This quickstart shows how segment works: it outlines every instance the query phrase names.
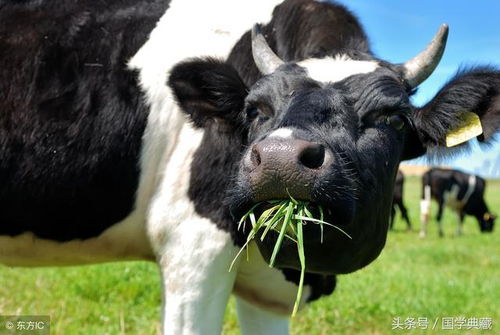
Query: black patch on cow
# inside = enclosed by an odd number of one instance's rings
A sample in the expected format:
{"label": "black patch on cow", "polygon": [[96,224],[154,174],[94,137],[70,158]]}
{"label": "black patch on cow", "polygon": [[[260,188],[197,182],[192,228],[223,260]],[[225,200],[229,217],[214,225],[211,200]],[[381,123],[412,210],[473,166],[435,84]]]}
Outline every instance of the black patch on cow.
{"label": "black patch on cow", "polygon": [[137,82],[137,73],[127,70],[126,63],[146,41],[150,32],[168,5],[168,1],[139,2],[135,1],[46,1],[1,2],[0,14],[0,156],[0,234],[15,235],[30,231],[39,237],[61,241],[94,237],[129,214],[133,208],[138,181],[140,148],[148,112]]}

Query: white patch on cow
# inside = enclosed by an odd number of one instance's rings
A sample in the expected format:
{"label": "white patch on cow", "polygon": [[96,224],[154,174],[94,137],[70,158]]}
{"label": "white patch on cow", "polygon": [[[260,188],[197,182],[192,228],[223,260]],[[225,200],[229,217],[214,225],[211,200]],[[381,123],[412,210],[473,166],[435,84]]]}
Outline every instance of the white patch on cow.
{"label": "white patch on cow", "polygon": [[430,185],[425,185],[424,188],[424,199],[421,200],[420,205],[420,210],[422,215],[428,216],[430,212],[431,200],[431,189]]}
{"label": "white patch on cow", "polygon": [[232,289],[236,273],[227,271],[238,250],[234,245],[229,234],[217,228],[213,222],[196,214],[193,203],[187,196],[192,158],[202,139],[203,131],[194,129],[187,122],[179,132],[178,143],[163,166],[162,174],[158,177],[160,185],[150,208],[147,229],[161,269],[164,294],[163,314],[164,334],[220,334],[225,308]]}
{"label": "white patch on cow", "polygon": [[[238,268],[238,272],[234,288],[234,293],[242,299],[260,308],[279,315],[286,316],[291,314],[295,302],[298,286],[291,282],[286,280],[284,274],[279,270],[270,267],[265,261],[259,251],[255,243],[251,242],[248,248],[248,262],[245,251],[242,256]],[[307,299],[311,295],[311,290],[309,286],[304,286],[300,307],[303,307]]]}
{"label": "white patch on cow", "polygon": [[462,203],[462,208],[467,204],[470,198],[474,192],[476,187],[476,176],[474,175],[470,175],[468,181],[467,185],[467,189],[461,201]]}
{"label": "white patch on cow", "polygon": [[375,61],[366,61],[354,60],[345,55],[339,55],[334,58],[332,57],[327,57],[319,59],[317,58],[312,58],[300,62],[297,64],[306,69],[310,78],[320,82],[338,82],[352,75],[369,73],[375,71],[380,65]]}
{"label": "white patch on cow", "polygon": [[[203,135],[203,131],[198,129],[194,129],[189,123],[185,123],[181,129],[177,140],[177,144],[169,156],[168,160],[162,162],[162,170],[158,177],[159,181],[159,185],[153,199],[148,215],[148,223],[147,228],[152,244],[153,248],[157,254],[164,254],[163,249],[170,238],[167,238],[171,231],[177,228],[181,223],[195,219],[200,219],[195,212],[192,201],[187,196],[189,185],[191,165],[194,154],[200,144]],[[194,229],[191,234],[198,233]]]}
{"label": "white patch on cow", "polygon": [[293,130],[294,129],[288,128],[279,128],[271,133],[268,137],[271,138],[275,138],[288,139],[292,138]]}
{"label": "white patch on cow", "polygon": [[430,185],[425,185],[424,188],[424,197],[420,202],[420,211],[421,227],[419,236],[422,238],[426,237],[427,231],[427,227],[429,219],[431,203],[431,189]]}
{"label": "white patch on cow", "polygon": [[135,214],[119,223],[114,225],[96,237],[84,240],[73,240],[65,242],[59,242],[35,237],[32,233],[25,233],[14,237],[0,236],[0,263],[12,266],[53,266],[87,264],[123,260],[154,260],[154,256],[142,222]]}
{"label": "white patch on cow", "polygon": [[280,335],[285,335],[289,334],[289,329],[288,318],[271,313],[246,302],[243,299],[237,298],[237,307],[238,321],[240,325],[240,330],[243,335],[267,334]]}

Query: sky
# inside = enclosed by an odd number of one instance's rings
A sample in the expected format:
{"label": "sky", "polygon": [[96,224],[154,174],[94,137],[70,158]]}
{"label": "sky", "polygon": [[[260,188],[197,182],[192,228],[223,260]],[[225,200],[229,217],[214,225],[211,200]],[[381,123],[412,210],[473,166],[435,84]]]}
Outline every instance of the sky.
{"label": "sky", "polygon": [[[404,1],[400,0],[337,0],[349,8],[361,21],[371,42],[372,51],[379,57],[394,63],[404,62],[423,50],[433,37],[442,23],[449,24],[449,34],[447,46],[441,62],[430,78],[419,86],[417,94],[412,98],[415,105],[420,106],[428,102],[461,66],[482,65],[492,65],[500,68],[500,25],[498,21],[500,10],[500,0],[481,0],[473,1],[455,0],[451,1],[437,0]],[[445,160],[441,163],[489,178],[500,178],[500,136],[497,136],[498,140],[492,145],[484,149],[475,143],[469,155],[457,155],[453,158]],[[424,158],[404,163],[419,164],[427,164]]]}

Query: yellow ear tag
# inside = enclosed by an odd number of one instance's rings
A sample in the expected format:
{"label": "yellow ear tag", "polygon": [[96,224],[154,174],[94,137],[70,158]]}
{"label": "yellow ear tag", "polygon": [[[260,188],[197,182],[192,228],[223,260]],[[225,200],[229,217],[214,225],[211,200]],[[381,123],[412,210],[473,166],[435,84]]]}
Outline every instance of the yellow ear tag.
{"label": "yellow ear tag", "polygon": [[458,127],[448,132],[446,139],[446,147],[452,147],[465,142],[483,133],[483,131],[479,117],[477,114],[470,112],[463,112],[462,119],[462,124]]}

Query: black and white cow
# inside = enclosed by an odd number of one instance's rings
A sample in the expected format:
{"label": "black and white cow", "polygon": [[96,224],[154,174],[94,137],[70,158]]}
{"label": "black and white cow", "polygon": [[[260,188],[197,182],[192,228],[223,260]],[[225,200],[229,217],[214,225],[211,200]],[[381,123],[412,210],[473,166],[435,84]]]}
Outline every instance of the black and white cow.
{"label": "black and white cow", "polygon": [[443,211],[445,206],[449,207],[457,213],[459,220],[458,219],[457,235],[462,235],[463,221],[466,214],[473,216],[477,219],[481,232],[492,232],[496,216],[490,212],[484,200],[484,196],[486,181],[481,177],[456,170],[439,168],[432,168],[422,176],[421,224],[421,229],[420,236],[425,238],[427,231],[427,225],[429,220],[431,199],[434,199],[438,204],[437,220],[439,236],[444,236],[441,222]]}
{"label": "black and white cow", "polygon": [[[238,316],[243,333],[275,334],[288,333],[287,317],[295,301],[298,276],[295,245],[284,244],[273,269],[265,263],[275,236],[270,236],[268,244],[249,245],[249,261],[239,261],[230,273],[228,269],[249,231],[238,231],[235,223],[250,206],[263,200],[293,197],[324,206],[327,219],[352,235],[351,241],[336,230],[325,228],[323,244],[315,225],[304,226],[307,272],[302,304],[334,291],[335,275],[352,272],[375,260],[385,245],[394,183],[399,161],[444,148],[446,133],[461,126],[464,109],[477,114],[484,122],[482,141],[498,130],[500,107],[500,72],[490,67],[477,67],[458,74],[424,108],[413,107],[408,100],[414,89],[432,73],[443,52],[448,30],[443,26],[428,48],[404,64],[391,64],[373,56],[366,35],[356,18],[340,4],[307,0],[287,0],[273,10],[278,1],[195,0],[149,1],[36,0],[0,2],[0,262],[13,266],[77,264],[132,259],[156,260],[162,272],[164,333],[173,334],[219,334],[229,294],[237,295]],[[249,30],[255,22],[267,22],[252,34]]]}
{"label": "black and white cow", "polygon": [[406,206],[404,205],[403,198],[404,174],[399,170],[398,170],[394,184],[393,199],[392,204],[390,221],[389,225],[389,229],[393,229],[394,220],[396,212],[396,207],[400,209],[401,215],[405,221],[407,225],[407,230],[412,230],[412,226],[408,216],[408,212]]}

